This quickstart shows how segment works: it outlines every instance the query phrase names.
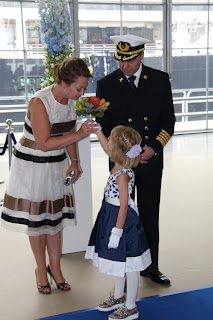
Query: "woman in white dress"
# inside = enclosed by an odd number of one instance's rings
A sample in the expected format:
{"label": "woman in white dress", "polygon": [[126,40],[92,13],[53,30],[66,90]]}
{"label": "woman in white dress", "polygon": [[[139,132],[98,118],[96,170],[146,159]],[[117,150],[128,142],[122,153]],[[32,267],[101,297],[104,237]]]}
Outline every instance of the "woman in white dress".
{"label": "woman in white dress", "polygon": [[[15,147],[12,162],[8,184],[5,194],[2,212],[2,226],[10,230],[27,233],[36,262],[36,278],[38,291],[43,294],[51,294],[51,288],[47,276],[47,272],[54,279],[58,288],[65,291],[70,290],[70,286],[64,279],[60,265],[61,243],[61,230],[66,226],[75,224],[75,211],[73,201],[73,193],[72,186],[64,186],[64,179],[68,172],[75,170],[73,182],[78,178],[80,171],[76,147],[76,142],[90,134],[97,131],[95,124],[84,122],[78,131],[75,131],[76,115],[74,106],[87,87],[89,78],[92,77],[86,64],[82,59],[74,57],[66,60],[60,64],[56,64],[53,70],[56,77],[56,83],[35,93],[29,102],[28,108],[25,120],[23,135]],[[49,259],[48,268],[46,264],[46,248]],[[68,161],[67,154],[71,161],[71,166]]]}

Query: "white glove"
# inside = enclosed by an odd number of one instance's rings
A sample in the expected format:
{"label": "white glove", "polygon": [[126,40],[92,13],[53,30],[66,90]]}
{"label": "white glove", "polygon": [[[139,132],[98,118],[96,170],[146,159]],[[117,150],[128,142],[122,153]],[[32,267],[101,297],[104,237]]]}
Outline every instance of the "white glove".
{"label": "white glove", "polygon": [[100,124],[95,121],[95,123],[93,124],[97,125],[93,128],[97,128],[96,134],[97,133],[102,130],[102,128]]}
{"label": "white glove", "polygon": [[111,234],[109,239],[108,248],[114,248],[114,249],[118,248],[119,243],[123,233],[123,229],[119,229],[115,227],[113,227],[111,231]]}
{"label": "white glove", "polygon": [[97,126],[94,127],[97,128],[96,134],[97,133],[102,130],[102,129],[101,125],[97,123]]}
{"label": "white glove", "polygon": [[97,129],[98,130],[94,133],[97,133],[102,130],[102,127],[99,125],[101,124],[99,124],[95,121],[93,122],[88,122],[88,124],[94,124],[95,126],[94,125],[93,129]]}

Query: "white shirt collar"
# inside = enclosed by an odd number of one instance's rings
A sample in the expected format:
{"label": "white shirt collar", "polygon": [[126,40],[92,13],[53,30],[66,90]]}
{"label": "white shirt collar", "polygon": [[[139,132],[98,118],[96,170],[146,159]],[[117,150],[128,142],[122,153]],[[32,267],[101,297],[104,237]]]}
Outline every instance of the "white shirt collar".
{"label": "white shirt collar", "polygon": [[[139,68],[135,74],[134,72],[134,76],[136,76],[136,78],[134,82],[137,88],[138,86],[138,85],[140,77],[142,70],[142,63],[141,63]],[[127,76],[125,75],[128,81],[129,76]]]}
{"label": "white shirt collar", "polygon": [[142,70],[142,63],[141,63],[139,68],[135,74],[134,74],[138,80],[139,80]]}

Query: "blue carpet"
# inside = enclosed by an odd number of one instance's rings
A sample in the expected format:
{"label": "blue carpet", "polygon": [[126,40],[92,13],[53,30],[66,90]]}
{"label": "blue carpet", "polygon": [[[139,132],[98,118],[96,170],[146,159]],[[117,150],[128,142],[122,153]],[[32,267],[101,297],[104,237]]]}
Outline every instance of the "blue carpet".
{"label": "blue carpet", "polygon": [[[200,288],[196,290],[192,290],[164,295],[153,296],[144,298],[137,301],[139,311],[141,320],[213,320],[213,286],[205,288]],[[112,312],[105,312],[107,313],[100,312],[96,309],[87,309],[68,313],[42,318],[36,320],[91,320],[108,320],[108,315]]]}

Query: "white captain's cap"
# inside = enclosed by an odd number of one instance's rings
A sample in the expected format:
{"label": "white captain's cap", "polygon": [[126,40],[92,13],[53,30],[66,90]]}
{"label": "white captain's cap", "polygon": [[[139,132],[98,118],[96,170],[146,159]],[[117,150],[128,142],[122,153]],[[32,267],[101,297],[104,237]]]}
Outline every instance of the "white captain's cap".
{"label": "white captain's cap", "polygon": [[134,59],[144,50],[144,46],[145,44],[150,42],[150,40],[134,35],[128,34],[127,35],[123,35],[113,36],[110,37],[111,40],[116,43],[116,50],[114,54],[115,58],[120,61],[129,61]]}

